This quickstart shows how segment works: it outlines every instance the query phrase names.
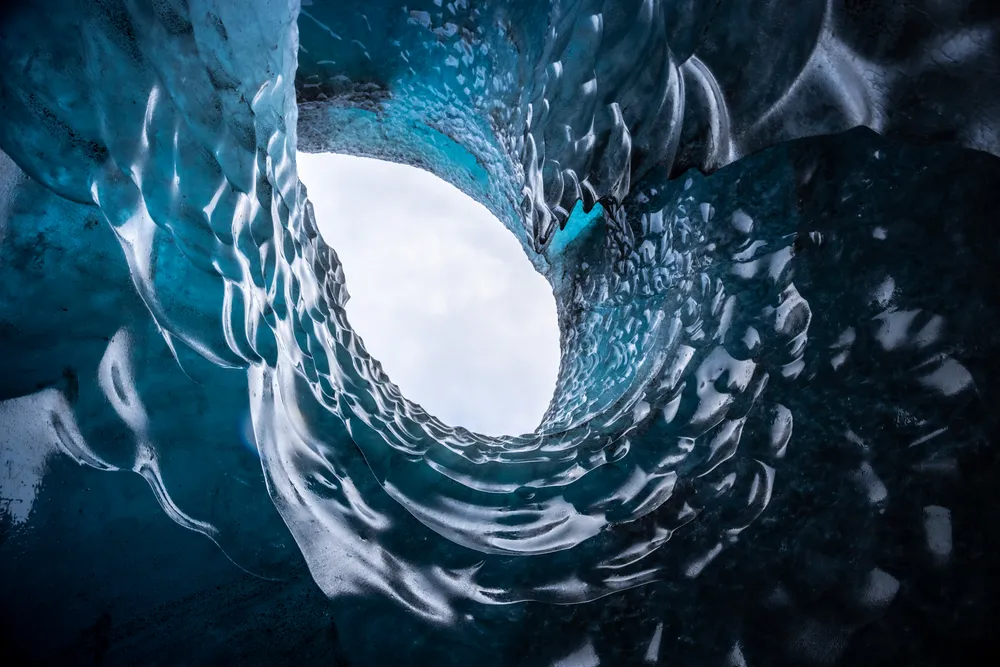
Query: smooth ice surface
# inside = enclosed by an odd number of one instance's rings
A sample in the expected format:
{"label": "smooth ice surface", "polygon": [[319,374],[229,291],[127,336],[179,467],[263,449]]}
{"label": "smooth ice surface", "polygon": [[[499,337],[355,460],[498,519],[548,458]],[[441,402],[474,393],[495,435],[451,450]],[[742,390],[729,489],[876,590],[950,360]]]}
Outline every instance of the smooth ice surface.
{"label": "smooth ice surface", "polygon": [[348,278],[346,312],[356,332],[402,393],[445,422],[489,435],[517,434],[535,431],[552,398],[560,360],[558,320],[551,285],[533,268],[516,240],[486,208],[435,175],[414,167],[352,156],[298,153],[298,174],[308,189],[323,239],[337,249]]}

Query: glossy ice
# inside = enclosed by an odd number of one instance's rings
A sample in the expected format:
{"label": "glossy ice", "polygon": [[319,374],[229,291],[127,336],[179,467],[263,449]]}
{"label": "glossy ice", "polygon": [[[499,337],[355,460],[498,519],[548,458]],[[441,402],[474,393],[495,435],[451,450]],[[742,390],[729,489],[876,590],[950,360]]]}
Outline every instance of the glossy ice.
{"label": "glossy ice", "polygon": [[[338,616],[337,660],[376,665],[394,655],[412,664],[859,664],[887,653],[900,664],[938,658],[909,634],[933,590],[989,589],[981,559],[996,530],[975,517],[997,511],[984,477],[994,462],[998,298],[991,277],[998,253],[992,222],[1000,194],[1000,82],[997,9],[989,2],[940,3],[629,0],[354,2],[65,0],[3,9],[0,146],[4,150],[2,216],[3,420],[22,440],[5,444],[17,499],[32,497],[52,446],[89,467],[142,474],[169,518],[214,540],[237,566],[264,577],[293,577],[302,560],[330,605],[367,604]],[[323,241],[295,169],[295,150],[364,154],[428,168],[485,204],[506,224],[553,287],[560,315],[563,363],[550,410],[534,433],[492,439],[444,424],[401,395],[349,326],[344,272]],[[992,602],[956,618],[957,600],[931,598],[947,626],[980,628]],[[164,639],[151,632],[132,655],[162,654]],[[172,661],[211,663],[213,655],[190,645]],[[32,522],[24,509],[7,520]]]}

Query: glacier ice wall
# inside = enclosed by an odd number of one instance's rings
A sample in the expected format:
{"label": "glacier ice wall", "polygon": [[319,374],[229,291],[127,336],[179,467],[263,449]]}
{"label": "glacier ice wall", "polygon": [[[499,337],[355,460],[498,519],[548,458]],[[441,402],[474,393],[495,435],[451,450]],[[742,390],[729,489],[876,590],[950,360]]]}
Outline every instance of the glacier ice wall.
{"label": "glacier ice wall", "polygon": [[[977,499],[976,462],[993,460],[997,296],[993,284],[1000,120],[999,15],[991,3],[612,0],[363,2],[357,1],[65,0],[54,7],[30,2],[2,10],[0,103],[3,378],[0,398],[21,401],[2,418],[92,468],[139,472],[170,519],[215,541],[237,566],[265,578],[287,577],[302,561],[331,604],[360,599],[378,609],[340,622],[392,618],[451,647],[443,654],[408,653],[418,663],[560,664],[776,664],[853,664],[894,608],[917,609],[941,577],[972,578],[980,548],[954,536],[962,493]],[[347,277],[322,238],[295,169],[295,150],[353,153],[419,165],[456,184],[496,213],[553,287],[560,313],[563,356],[557,392],[535,433],[493,439],[442,423],[400,394],[346,320]],[[408,644],[371,645],[360,631],[340,634],[354,660],[372,664]]]}

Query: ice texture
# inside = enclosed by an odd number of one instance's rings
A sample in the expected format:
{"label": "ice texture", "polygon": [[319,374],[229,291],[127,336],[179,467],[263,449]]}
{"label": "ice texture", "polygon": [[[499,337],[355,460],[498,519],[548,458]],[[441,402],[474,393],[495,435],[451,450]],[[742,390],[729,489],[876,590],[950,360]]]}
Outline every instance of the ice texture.
{"label": "ice texture", "polygon": [[[0,9],[0,393],[4,440],[6,521],[30,526],[55,451],[96,470],[138,472],[169,519],[214,541],[237,567],[259,577],[294,580],[303,565],[336,615],[336,647],[312,657],[323,664],[588,665],[956,664],[953,642],[986,642],[991,590],[983,555],[996,543],[996,499],[987,479],[996,468],[998,321],[996,214],[1000,200],[1000,8],[988,1],[554,0],[536,2],[316,0],[62,0]],[[505,224],[555,291],[562,335],[561,375],[549,409],[536,432],[494,439],[443,423],[400,394],[345,318],[348,278],[321,236],[295,166],[296,150],[364,155],[427,168],[482,202]],[[142,641],[112,648],[111,661],[217,663],[215,651],[145,631]],[[263,624],[310,628],[323,606],[270,607]],[[218,610],[207,604],[196,615],[207,624]],[[919,623],[944,627],[917,639]]]}

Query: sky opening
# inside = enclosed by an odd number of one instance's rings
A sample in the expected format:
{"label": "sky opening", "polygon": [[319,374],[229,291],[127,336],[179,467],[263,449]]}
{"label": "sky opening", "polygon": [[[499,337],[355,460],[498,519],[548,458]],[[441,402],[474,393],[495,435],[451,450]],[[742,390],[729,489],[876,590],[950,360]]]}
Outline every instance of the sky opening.
{"label": "sky opening", "polygon": [[431,173],[405,165],[339,154],[298,154],[298,174],[308,189],[322,237],[336,250],[344,266],[350,298],[346,308],[351,325],[403,395],[447,423],[490,435],[516,435],[535,430],[552,397],[559,365],[559,335],[555,302],[549,283],[533,268],[516,239],[485,207]]}

